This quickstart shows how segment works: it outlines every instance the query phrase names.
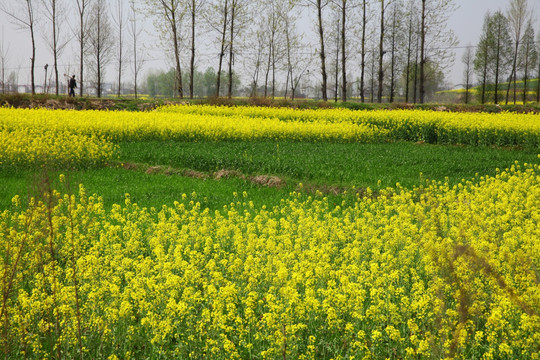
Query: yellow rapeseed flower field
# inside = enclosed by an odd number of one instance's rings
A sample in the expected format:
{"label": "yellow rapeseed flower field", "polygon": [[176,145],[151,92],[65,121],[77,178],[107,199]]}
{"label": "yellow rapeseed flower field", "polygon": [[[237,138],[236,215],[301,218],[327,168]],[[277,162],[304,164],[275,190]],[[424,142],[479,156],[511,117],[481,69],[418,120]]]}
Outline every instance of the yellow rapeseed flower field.
{"label": "yellow rapeseed flower field", "polygon": [[140,208],[126,195],[125,203],[106,210],[98,195],[88,196],[82,184],[77,194],[62,194],[54,190],[24,206],[16,195],[11,208],[0,213],[1,291],[2,297],[0,323],[2,350],[6,358],[89,358],[340,359],[427,358],[538,359],[540,354],[540,174],[539,165],[516,165],[491,177],[480,177],[453,187],[437,181],[412,190],[398,188],[333,206],[321,195],[309,196],[294,192],[274,208],[256,208],[245,194],[239,194],[235,201],[212,213],[198,204],[196,194],[184,195],[174,206],[157,209]]}
{"label": "yellow rapeseed flower field", "polygon": [[[290,359],[502,359],[540,359],[540,165],[518,163],[492,177],[481,177],[452,186],[442,182],[430,182],[413,189],[397,188],[348,194],[337,207],[320,193],[312,196],[295,191],[275,207],[255,207],[246,193],[235,195],[235,200],[214,212],[200,206],[196,193],[182,195],[174,205],[142,209],[125,195],[125,203],[106,209],[100,196],[87,194],[83,184],[74,194],[65,189],[51,190],[27,202],[15,195],[10,208],[0,212],[0,350],[5,358],[80,358],[137,359],[141,358]],[[64,164],[102,164],[114,158],[118,141],[159,140],[251,141],[261,140],[361,142],[403,140],[489,145],[515,145],[539,147],[539,126],[536,116],[512,114],[460,114],[424,111],[393,111],[305,110],[195,106],[175,106],[151,112],[25,110],[0,108],[0,166],[34,166],[56,161]]]}
{"label": "yellow rapeseed flower field", "polygon": [[214,116],[194,114],[182,114],[155,112],[95,111],[16,109],[0,108],[0,128],[10,129],[27,128],[35,128],[57,130],[65,130],[86,135],[103,137],[115,141],[132,141],[146,139],[169,140],[208,140],[212,141],[227,140],[240,140],[247,141],[261,139],[273,140],[363,142],[380,141],[386,138],[387,131],[376,126],[350,123],[336,123],[320,121],[307,124],[302,121],[281,121],[275,117],[262,120],[244,116]]}
{"label": "yellow rapeseed flower field", "polygon": [[487,145],[510,146],[517,145],[535,147],[540,147],[540,123],[538,114],[499,113],[495,114],[483,113],[467,113],[436,111],[408,110],[373,110],[358,111],[341,108],[337,109],[302,109],[251,107],[234,107],[170,105],[159,108],[158,111],[170,114],[193,114],[213,116],[243,116],[262,119],[275,118],[285,121],[290,121],[348,123],[361,124],[375,126],[388,131],[389,138],[398,140],[419,141],[448,144]]}
{"label": "yellow rapeseed flower field", "polygon": [[[457,113],[410,110],[353,111],[346,109],[301,110],[278,108],[194,106],[177,106],[166,106],[151,112],[99,111],[84,111],[0,108],[0,128],[4,137],[11,138],[15,131],[30,132],[17,138],[30,137],[35,144],[46,143],[48,147],[55,146],[62,153],[59,141],[64,138],[72,139],[74,151],[82,143],[91,143],[104,150],[101,157],[106,157],[105,152],[111,153],[110,145],[102,146],[108,141],[134,141],[147,139],[164,140],[212,141],[231,140],[249,141],[253,140],[357,142],[378,142],[391,140],[424,141],[432,143],[540,147],[540,123],[536,114],[499,114]],[[39,140],[33,135],[54,139],[55,132],[61,132],[55,145],[45,140]],[[26,158],[43,158],[42,153],[37,150]],[[28,146],[20,146],[12,139],[12,146],[24,148]],[[9,155],[3,155],[4,161],[9,161]],[[91,137],[74,139],[77,135]],[[38,133],[46,130],[44,136]]]}
{"label": "yellow rapeseed flower field", "polygon": [[52,166],[56,167],[75,166],[96,166],[113,159],[117,147],[110,142],[95,136],[74,133],[68,130],[54,130],[38,127],[23,127],[5,128],[0,127],[0,166]]}

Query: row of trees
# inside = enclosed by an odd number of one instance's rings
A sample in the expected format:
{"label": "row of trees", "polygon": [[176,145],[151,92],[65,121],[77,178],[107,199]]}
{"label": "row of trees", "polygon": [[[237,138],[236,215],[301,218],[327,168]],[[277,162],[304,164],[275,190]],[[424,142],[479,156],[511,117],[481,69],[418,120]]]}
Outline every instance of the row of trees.
{"label": "row of trees", "polygon": [[[452,0],[337,0],[112,0],[31,0],[17,1],[2,0],[1,10],[30,35],[32,51],[31,62],[32,93],[35,93],[36,33],[42,32],[53,57],[54,80],[58,94],[60,78],[58,61],[70,38],[78,43],[79,77],[79,93],[83,94],[87,72],[95,85],[97,96],[101,95],[105,70],[112,62],[116,63],[118,91],[122,80],[126,64],[131,64],[136,93],[139,72],[144,62],[140,41],[140,13],[153,18],[161,44],[174,63],[176,95],[194,97],[194,79],[197,66],[202,67],[197,55],[203,52],[217,53],[215,96],[220,96],[226,83],[225,96],[232,97],[235,69],[241,61],[243,69],[235,71],[250,80],[251,96],[275,96],[280,79],[284,87],[285,96],[296,97],[302,78],[319,76],[321,98],[327,101],[329,91],[333,88],[336,101],[339,94],[344,101],[350,96],[352,86],[356,86],[361,100],[382,101],[384,94],[393,102],[400,88],[407,101],[425,101],[429,73],[440,74],[449,61],[451,53],[447,49],[455,44],[455,37],[446,28],[446,21],[454,7]],[[316,20],[311,42],[299,25],[312,15]],[[78,19],[68,27],[59,25],[67,19]],[[351,68],[357,71],[356,81],[349,82],[350,77]],[[187,76],[189,83],[186,94],[184,83]],[[184,63],[189,63],[187,72],[183,68]]]}
{"label": "row of trees", "polygon": [[[139,41],[142,29],[138,17],[136,0],[76,0],[72,1],[62,0],[24,0],[18,1],[2,0],[0,4],[0,9],[18,29],[28,32],[31,42],[31,63],[30,70],[32,95],[36,92],[35,70],[37,41],[36,37],[40,34],[52,56],[55,91],[58,96],[61,86],[59,80],[69,74],[60,75],[59,60],[70,41],[74,41],[78,43],[79,77],[79,93],[82,97],[85,88],[85,79],[88,72],[98,97],[102,95],[105,70],[111,63],[116,62],[118,84],[122,84],[128,54],[132,58],[130,62],[135,85],[135,93],[137,93],[137,80],[144,62],[144,58],[141,53]],[[5,69],[7,55],[3,43],[0,49],[2,85],[6,84]],[[132,51],[128,51],[128,41]],[[125,10],[127,5],[129,15]],[[49,69],[47,63],[45,70]]]}
{"label": "row of trees", "polygon": [[[152,16],[161,44],[174,63],[176,95],[194,97],[194,79],[197,66],[202,67],[196,56],[202,52],[217,53],[215,96],[223,94],[223,82],[227,85],[225,96],[232,97],[235,67],[242,60],[243,68],[238,72],[250,80],[251,96],[275,96],[279,80],[284,81],[285,96],[295,98],[302,78],[318,76],[320,80],[320,98],[328,100],[328,92],[333,88],[335,98],[348,99],[353,83],[348,80],[350,68],[357,70],[356,85],[361,100],[382,101],[385,93],[390,102],[395,100],[397,91],[401,88],[406,101],[424,102],[430,74],[440,74],[451,59],[450,49],[456,42],[452,32],[446,29],[446,22],[454,6],[451,0],[336,0],[147,0],[74,0],[27,0],[16,2],[4,0],[0,8],[13,22],[30,35],[32,51],[31,62],[32,93],[35,93],[36,32],[38,23],[53,57],[54,80],[58,94],[60,79],[58,61],[70,38],[77,42],[79,50],[79,94],[83,94],[87,71],[95,85],[97,95],[101,96],[105,70],[111,63],[116,62],[118,92],[126,65],[131,64],[136,94],[139,74],[144,62],[140,41],[141,29],[139,18],[141,13]],[[307,20],[301,17],[316,16],[312,43],[298,24]],[[67,19],[77,19],[77,23],[68,27],[59,25]],[[184,83],[187,76],[189,83],[186,94]],[[184,71],[183,66],[188,61],[189,71]]]}
{"label": "row of trees", "polygon": [[[504,101],[507,105],[511,98],[515,104],[518,99],[518,79],[523,80],[521,99],[524,103],[528,101],[528,83],[532,76],[540,77],[540,63],[539,59],[540,45],[540,32],[535,42],[535,36],[533,12],[528,0],[511,0],[506,12],[498,11],[493,13],[489,12],[485,14],[481,36],[476,47],[476,52],[469,46],[462,58],[464,65],[465,103],[470,101],[470,90],[473,83],[473,76],[476,75],[479,90],[478,95],[480,103],[491,101],[497,104]],[[540,102],[540,84],[537,80],[536,101]]]}
{"label": "row of trees", "polygon": [[[451,48],[456,44],[455,35],[445,27],[448,19],[455,6],[451,0],[346,0],[277,0],[259,1],[237,0],[160,0],[151,2],[148,11],[163,19],[160,34],[174,51],[177,93],[182,98],[184,94],[180,50],[188,38],[191,51],[189,96],[193,97],[194,68],[197,44],[196,37],[196,20],[200,19],[212,35],[218,54],[216,86],[215,96],[221,95],[221,80],[224,67],[227,66],[228,86],[226,95],[231,98],[235,60],[242,54],[244,63],[244,75],[249,74],[251,90],[250,95],[276,96],[277,76],[284,78],[284,95],[294,98],[303,77],[314,74],[308,69],[316,67],[320,77],[320,95],[323,100],[329,100],[328,92],[333,86],[335,99],[347,100],[352,84],[348,80],[348,70],[351,66],[359,71],[356,84],[362,102],[369,93],[372,101],[382,102],[385,91],[390,102],[394,101],[399,85],[404,91],[405,100],[425,102],[429,75],[439,75],[449,65],[452,58]],[[302,11],[316,18],[314,32],[318,41],[314,43],[307,43],[298,26]],[[258,93],[261,83],[263,88],[263,94]],[[189,15],[189,22],[182,21]],[[350,40],[360,38],[359,42]],[[430,80],[441,78],[436,76]]]}
{"label": "row of trees", "polygon": [[[142,0],[26,0],[20,1],[0,0],[1,9],[16,24],[30,35],[32,49],[31,64],[32,93],[35,93],[36,32],[38,24],[53,57],[56,89],[58,94],[60,78],[58,62],[70,38],[78,44],[79,76],[79,94],[83,94],[87,75],[95,86],[97,95],[101,96],[105,70],[115,64],[118,95],[129,63],[136,94],[141,69],[146,59],[141,42],[149,38],[141,35],[141,30],[152,18],[159,42],[173,65],[175,95],[181,98],[202,94],[196,90],[197,68],[216,67],[213,94],[208,93],[209,86],[202,92],[208,96],[234,96],[236,73],[249,83],[249,95],[275,97],[278,90],[287,97],[297,97],[300,84],[308,78],[316,81],[320,98],[328,100],[332,91],[335,99],[347,100],[354,91],[362,101],[393,102],[398,98],[408,102],[425,102],[444,80],[443,73],[451,66],[457,41],[446,22],[456,7],[453,0]],[[510,74],[514,81],[524,73],[522,64],[526,64],[525,78],[536,63],[536,56],[527,56],[524,63],[519,54],[530,54],[534,44],[525,40],[524,34],[529,34],[532,23],[518,17],[521,10],[528,9],[527,0],[511,0],[507,16],[499,12],[487,15],[483,35],[475,55],[469,51],[467,87],[472,84],[472,74],[476,74],[484,90],[493,79],[495,87]],[[60,26],[66,18],[78,20],[68,26]],[[301,29],[309,18],[313,29]]]}

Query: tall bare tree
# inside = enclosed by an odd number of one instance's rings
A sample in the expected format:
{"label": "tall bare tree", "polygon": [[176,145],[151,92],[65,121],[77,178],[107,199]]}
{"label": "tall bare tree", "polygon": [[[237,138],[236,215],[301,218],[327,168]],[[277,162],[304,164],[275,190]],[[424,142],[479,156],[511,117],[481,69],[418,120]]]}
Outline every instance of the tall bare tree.
{"label": "tall bare tree", "polygon": [[148,9],[151,14],[155,15],[156,19],[156,24],[161,34],[169,44],[172,42],[173,53],[175,65],[176,87],[179,98],[184,98],[182,76],[181,58],[180,56],[182,40],[183,40],[182,23],[187,10],[185,4],[180,0],[152,0],[148,2]]}
{"label": "tall bare tree", "polygon": [[[15,26],[22,30],[27,30],[30,35],[32,48],[31,63],[31,89],[32,95],[35,95],[35,64],[36,50],[35,33],[37,20],[35,16],[37,8],[36,0],[19,0],[15,2],[4,0],[0,5],[0,11],[4,12],[10,19]],[[9,2],[11,6],[6,5]]]}
{"label": "tall bare tree", "polygon": [[250,37],[252,41],[251,47],[254,49],[254,55],[252,60],[253,62],[253,70],[252,74],[250,97],[254,97],[258,96],[259,79],[262,67],[263,61],[264,52],[266,43],[266,35],[264,29],[261,25],[261,21],[258,21],[259,27],[255,29],[255,33]]}
{"label": "tall bare tree", "polygon": [[407,48],[405,78],[405,102],[409,104],[410,94],[410,89],[412,64],[412,60],[413,52],[415,47],[414,46],[417,42],[418,35],[417,31],[418,27],[416,0],[409,0],[407,8],[406,20],[407,24],[406,32],[407,36]]}
{"label": "tall bare tree", "polygon": [[452,48],[457,44],[457,40],[452,30],[447,29],[447,23],[450,16],[456,8],[453,0],[422,0],[420,26],[420,75],[419,82],[420,104],[425,102],[427,74],[426,69],[426,65],[428,61],[432,64],[437,64],[443,67],[453,61],[453,55]]}
{"label": "tall bare tree", "polygon": [[230,14],[230,0],[214,0],[211,4],[209,11],[207,13],[207,22],[212,29],[217,32],[218,36],[220,50],[218,56],[218,69],[216,79],[216,91],[215,96],[220,97],[221,79],[223,66],[223,62],[228,43],[227,42],[228,25]]}
{"label": "tall bare tree", "polygon": [[397,73],[398,73],[401,61],[401,49],[404,43],[402,35],[404,31],[401,20],[403,14],[401,8],[404,6],[400,0],[394,0],[391,6],[391,21],[389,30],[390,32],[389,40],[390,62],[390,94],[389,103],[394,103],[396,93]]}
{"label": "tall bare tree", "polygon": [[499,104],[499,87],[501,79],[504,79],[510,65],[510,60],[512,55],[511,42],[509,31],[508,21],[502,12],[498,11],[493,14],[490,20],[488,36],[492,37],[492,45],[489,50],[490,57],[489,66],[493,67],[495,84],[494,87],[494,102]]}
{"label": "tall bare tree", "polygon": [[9,45],[7,47],[4,42],[4,34],[3,25],[2,28],[2,34],[0,40],[0,82],[2,94],[6,92],[6,81],[5,70],[7,66],[8,63]]}
{"label": "tall bare tree", "polygon": [[108,2],[105,0],[95,0],[91,10],[90,20],[92,25],[88,35],[89,46],[88,48],[91,66],[94,73],[96,93],[98,97],[102,97],[103,83],[105,76],[105,70],[107,66],[111,61],[111,55],[114,43],[112,29],[109,16]]}
{"label": "tall bare tree", "polygon": [[46,30],[44,33],[44,38],[51,50],[53,57],[54,64],[53,65],[55,77],[55,94],[59,96],[59,82],[58,59],[67,43],[66,39],[60,36],[62,19],[64,19],[66,15],[65,7],[62,0],[41,0],[42,6],[45,16],[49,22],[51,32]]}
{"label": "tall bare tree", "polygon": [[280,23],[284,25],[282,28],[284,44],[284,54],[286,73],[285,97],[287,97],[289,85],[291,90],[291,98],[294,99],[297,87],[310,62],[310,57],[300,53],[305,50],[301,40],[304,35],[296,33],[296,23],[298,19],[297,11],[298,1],[296,0],[281,1],[279,9],[279,15],[281,19]]}
{"label": "tall bare tree", "polygon": [[480,100],[483,105],[486,100],[486,91],[490,75],[488,71],[490,64],[490,55],[493,48],[493,37],[490,33],[491,15],[488,10],[484,17],[484,21],[481,35],[478,43],[474,61],[474,70],[479,78],[481,90],[480,95]]}
{"label": "tall bare tree", "polygon": [[314,8],[317,14],[317,26],[319,38],[319,43],[320,47],[319,52],[321,63],[322,86],[321,84],[322,99],[325,101],[328,101],[327,90],[327,77],[326,64],[325,41],[324,31],[323,12],[325,7],[329,4],[329,0],[305,0],[308,6],[310,6]]}
{"label": "tall bare tree", "polygon": [[463,76],[463,80],[465,88],[465,98],[464,100],[465,104],[468,104],[470,99],[470,90],[472,83],[474,66],[473,65],[474,57],[474,53],[471,45],[468,45],[462,57],[462,62],[464,66]]}
{"label": "tall bare tree", "polygon": [[426,18],[427,14],[426,7],[426,0],[422,0],[420,38],[420,88],[419,90],[420,94],[420,103],[424,103],[425,99],[425,70],[426,58],[425,54],[426,36]]}
{"label": "tall bare tree", "polygon": [[524,33],[522,45],[520,48],[518,59],[519,66],[522,72],[523,86],[523,94],[522,99],[524,104],[527,104],[528,82],[530,78],[530,74],[531,68],[535,68],[538,60],[538,55],[537,48],[535,42],[535,34],[533,26],[530,20],[526,28]]}
{"label": "tall bare tree", "polygon": [[371,46],[369,60],[370,63],[369,70],[370,96],[370,102],[374,104],[375,98],[375,79],[377,75],[377,73],[376,66],[378,57],[377,54],[377,45],[375,39],[371,40],[370,48]]}
{"label": "tall bare tree", "polygon": [[117,69],[117,96],[121,96],[122,81],[122,77],[123,71],[125,67],[126,51],[125,46],[125,31],[127,19],[125,13],[124,4],[122,0],[116,0],[115,7],[112,17],[115,29],[117,42],[116,45],[116,53],[115,55],[117,63],[116,65]]}
{"label": "tall bare tree", "polygon": [[342,92],[341,96],[343,102],[347,100],[347,89],[348,85],[347,80],[347,57],[348,59],[347,50],[347,30],[349,29],[348,24],[349,13],[354,7],[358,6],[358,1],[352,0],[333,0],[333,2],[337,8],[340,14],[340,32],[339,41],[341,48],[341,62]]}
{"label": "tall bare tree", "polygon": [[136,4],[136,0],[129,0],[130,13],[129,20],[128,31],[130,35],[131,39],[132,49],[132,54],[133,58],[131,62],[131,67],[134,79],[134,95],[136,99],[138,96],[138,80],[139,74],[145,61],[144,53],[142,53],[138,46],[141,33],[143,29],[142,27],[138,28],[138,20]]}
{"label": "tall bare tree", "polygon": [[418,90],[419,76],[419,67],[420,45],[420,29],[421,31],[420,20],[418,23],[418,31],[417,29],[418,36],[416,37],[415,52],[414,50],[415,56],[414,66],[413,97],[413,103],[417,103],[419,88]]}
{"label": "tall bare tree", "polygon": [[352,2],[345,0],[341,0],[340,4],[341,16],[341,30],[340,34],[341,48],[341,55],[342,55],[341,59],[342,81],[342,101],[347,101],[347,76],[346,67],[347,53],[346,48],[347,44],[346,39],[346,30],[348,5]]}
{"label": "tall bare tree", "polygon": [[197,17],[199,13],[203,10],[205,2],[204,0],[189,0],[189,9],[191,21],[191,47],[190,70],[189,95],[191,99],[194,97],[194,77],[195,67],[196,45],[196,27]]}
{"label": "tall bare tree", "polygon": [[84,80],[84,76],[85,52],[88,45],[87,43],[88,39],[88,33],[90,24],[89,19],[89,12],[91,5],[94,0],[76,0],[77,11],[79,19],[79,26],[78,30],[75,35],[79,43],[79,85],[78,83],[80,96],[82,96],[85,85]]}
{"label": "tall bare tree", "polygon": [[515,104],[516,102],[517,66],[518,54],[526,24],[531,20],[531,12],[529,7],[528,0],[511,0],[507,12],[507,16],[510,27],[514,46],[512,68],[510,79],[508,83],[506,95],[506,104],[508,104],[511,85],[513,81],[514,89],[514,94],[513,99]]}
{"label": "tall bare tree", "polygon": [[334,101],[336,102],[338,101],[339,85],[339,71],[340,39],[341,41],[340,34],[340,26],[341,18],[338,16],[336,23],[335,40],[336,49],[335,56],[336,54],[334,65],[335,69],[334,74],[335,74],[334,93]]}
{"label": "tall bare tree", "polygon": [[276,76],[276,68],[278,53],[277,48],[279,43],[278,36],[279,29],[282,27],[281,20],[282,20],[278,14],[279,4],[278,0],[271,0],[266,3],[265,9],[267,14],[263,19],[265,26],[267,42],[267,60],[265,74],[264,96],[268,97],[268,86],[270,73],[272,74],[271,85],[271,97],[275,98]]}
{"label": "tall bare tree", "polygon": [[386,51],[384,50],[385,28],[385,12],[386,8],[391,0],[386,1],[384,0],[380,0],[380,20],[379,43],[379,47],[378,70],[378,85],[377,102],[381,103],[382,101],[384,77],[383,58]]}
{"label": "tall bare tree", "polygon": [[365,101],[365,71],[366,61],[365,63],[366,57],[366,40],[367,16],[367,6],[368,0],[362,0],[362,23],[361,30],[362,28],[361,43],[361,49],[360,53],[361,57],[361,69],[360,86],[360,90],[359,88],[361,101],[363,104]]}
{"label": "tall bare tree", "polygon": [[249,3],[248,0],[230,0],[230,17],[229,38],[228,51],[229,49],[228,76],[228,88],[227,95],[229,99],[232,98],[233,82],[233,68],[235,57],[235,53],[234,49],[235,41],[240,32],[244,28],[247,14],[249,13],[248,8]]}

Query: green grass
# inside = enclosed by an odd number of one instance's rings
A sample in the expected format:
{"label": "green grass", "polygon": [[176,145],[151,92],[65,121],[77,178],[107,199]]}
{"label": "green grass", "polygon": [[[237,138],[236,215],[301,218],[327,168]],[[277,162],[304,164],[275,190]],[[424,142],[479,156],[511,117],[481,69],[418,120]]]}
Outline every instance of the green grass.
{"label": "green grass", "polygon": [[[196,201],[200,202],[202,207],[207,207],[213,210],[218,209],[235,200],[234,193],[241,197],[244,190],[249,193],[249,199],[257,206],[277,204],[293,190],[293,184],[278,188],[273,188],[256,185],[248,181],[237,178],[222,179],[218,180],[210,179],[204,180],[177,175],[151,174],[119,168],[106,168],[76,171],[59,171],[49,172],[45,176],[43,172],[21,171],[16,174],[0,174],[0,209],[9,208],[14,195],[18,194],[25,198],[37,194],[37,189],[46,177],[50,178],[56,187],[70,193],[77,193],[78,184],[84,184],[88,194],[97,194],[103,198],[105,207],[109,208],[114,204],[124,204],[125,194],[129,193],[132,201],[144,207],[152,207],[159,208],[163,205],[171,205],[185,194],[191,199],[193,191],[197,193]],[[57,180],[60,173],[65,173],[67,186],[60,186]]]}
{"label": "green grass", "polygon": [[[253,142],[205,142],[145,141],[120,144],[120,162],[142,164],[142,170],[129,170],[119,167],[51,172],[48,176],[55,180],[60,172],[67,175],[72,191],[76,191],[78,183],[83,183],[90,194],[96,193],[103,197],[106,206],[123,202],[126,193],[141,206],[158,208],[165,204],[170,205],[184,194],[198,193],[197,199],[204,208],[217,209],[234,200],[233,193],[242,194],[245,190],[256,205],[276,205],[293,190],[297,190],[299,183],[304,183],[304,191],[320,190],[332,197],[333,192],[353,188],[370,188],[374,190],[395,186],[398,182],[403,186],[409,188],[420,185],[423,180],[447,180],[452,184],[479,175],[494,175],[496,168],[504,169],[515,162],[538,162],[538,150],[436,145],[401,142],[380,144],[280,142],[265,141]],[[35,194],[38,185],[44,178],[42,170],[8,170],[0,168],[0,210],[8,207],[15,193],[25,197]],[[286,181],[284,186],[270,187],[253,183],[248,177],[257,175],[275,175]],[[147,174],[143,169],[157,165],[172,168],[179,171],[171,175],[160,173]],[[229,178],[215,179],[211,174],[222,169],[236,171],[246,177],[233,176]],[[185,169],[204,172],[208,178],[202,179],[181,175]]]}
{"label": "green grass", "polygon": [[486,147],[447,146],[401,142],[381,144],[338,143],[260,142],[208,142],[202,143],[149,141],[137,143],[122,143],[120,147],[121,159],[125,161],[192,169],[202,171],[215,171],[221,169],[236,170],[249,175],[262,174],[277,175],[296,182],[308,182],[318,184],[377,188],[379,179],[382,187],[393,186],[398,182],[407,187],[418,186],[421,172],[424,178],[440,180],[448,177],[451,183],[456,183],[463,178],[467,179],[473,177],[475,173],[483,174],[495,174],[495,168],[506,168],[516,160],[523,162],[532,162],[537,161],[538,150],[507,149]]}
{"label": "green grass", "polygon": [[[190,199],[200,202],[203,208],[207,207],[213,210],[221,208],[235,200],[233,193],[237,192],[240,198],[245,190],[249,195],[249,200],[253,201],[257,206],[278,204],[281,199],[287,196],[292,189],[288,186],[279,189],[259,186],[238,178],[220,179],[221,180],[192,178],[178,175],[151,174],[118,168],[86,171],[75,173],[70,176],[72,182],[83,183],[90,194],[96,193],[103,197],[106,206],[110,206],[114,203],[124,203],[125,194],[129,192],[131,201],[137,203],[141,206],[159,208],[163,205],[171,205],[176,201],[181,200],[184,193]],[[196,198],[192,197],[192,192],[196,192]]]}

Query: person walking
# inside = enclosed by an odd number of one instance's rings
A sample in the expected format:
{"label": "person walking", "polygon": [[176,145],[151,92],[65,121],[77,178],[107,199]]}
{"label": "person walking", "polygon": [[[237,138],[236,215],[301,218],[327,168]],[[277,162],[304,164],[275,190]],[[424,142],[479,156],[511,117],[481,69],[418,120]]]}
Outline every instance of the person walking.
{"label": "person walking", "polygon": [[75,78],[75,75],[74,75],[69,79],[68,84],[69,92],[68,94],[71,98],[71,96],[75,97],[75,93],[74,89],[78,86],[77,85]]}

